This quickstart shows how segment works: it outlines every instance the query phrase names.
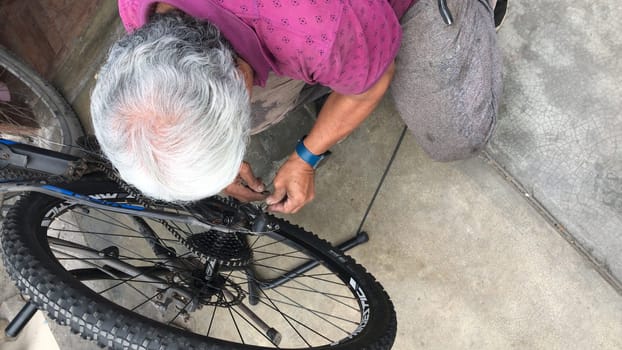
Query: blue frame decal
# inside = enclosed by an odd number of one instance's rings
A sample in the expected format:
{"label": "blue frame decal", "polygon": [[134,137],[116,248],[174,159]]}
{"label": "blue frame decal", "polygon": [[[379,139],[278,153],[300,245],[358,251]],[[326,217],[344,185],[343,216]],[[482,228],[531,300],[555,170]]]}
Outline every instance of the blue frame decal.
{"label": "blue frame decal", "polygon": [[65,189],[50,185],[43,185],[42,188],[49,190],[79,199],[86,200],[91,202],[113,207],[121,208],[139,211],[143,211],[146,209],[141,206],[119,203],[112,202],[98,199],[88,196],[76,193]]}
{"label": "blue frame decal", "polygon": [[0,143],[7,145],[13,145],[17,144],[17,142],[5,139],[0,138]]}

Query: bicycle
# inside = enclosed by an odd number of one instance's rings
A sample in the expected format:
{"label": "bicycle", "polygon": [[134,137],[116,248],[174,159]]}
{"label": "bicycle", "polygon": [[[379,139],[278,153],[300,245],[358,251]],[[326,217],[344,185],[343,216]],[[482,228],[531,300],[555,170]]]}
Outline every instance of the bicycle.
{"label": "bicycle", "polygon": [[[111,349],[336,349],[391,349],[396,333],[396,317],[392,302],[380,284],[343,251],[368,240],[364,233],[336,247],[300,227],[265,212],[261,206],[216,196],[191,203],[171,203],[152,200],[122,181],[115,170],[100,153],[95,138],[81,137],[55,151],[4,138],[0,140],[0,193],[20,193],[20,198],[7,212],[0,239],[4,265],[21,292],[30,298],[23,311],[27,314],[37,308],[46,311],[51,318],[70,327],[71,331]],[[56,113],[56,119],[64,119],[68,115]]]}

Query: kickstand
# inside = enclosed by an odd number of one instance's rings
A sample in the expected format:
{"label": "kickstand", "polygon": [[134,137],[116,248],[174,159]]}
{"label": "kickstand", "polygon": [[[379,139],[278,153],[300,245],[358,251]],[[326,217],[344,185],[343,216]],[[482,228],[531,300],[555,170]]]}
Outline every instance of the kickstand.
{"label": "kickstand", "polygon": [[365,243],[369,241],[369,236],[367,232],[363,231],[359,231],[359,232],[355,234],[352,238],[337,245],[336,248],[337,248],[343,252],[345,252],[361,244]]}
{"label": "kickstand", "polygon": [[16,338],[34,315],[38,309],[32,302],[28,301],[22,308],[19,312],[8,325],[5,330],[6,337]]}

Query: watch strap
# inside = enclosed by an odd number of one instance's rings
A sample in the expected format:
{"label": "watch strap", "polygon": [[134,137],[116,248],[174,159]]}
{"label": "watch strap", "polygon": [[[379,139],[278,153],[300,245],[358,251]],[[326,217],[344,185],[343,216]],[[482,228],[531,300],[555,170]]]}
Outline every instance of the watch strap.
{"label": "watch strap", "polygon": [[296,152],[301,159],[307,163],[314,169],[316,169],[322,159],[325,157],[326,153],[321,154],[317,155],[311,152],[304,144],[305,136],[299,140],[296,146]]}

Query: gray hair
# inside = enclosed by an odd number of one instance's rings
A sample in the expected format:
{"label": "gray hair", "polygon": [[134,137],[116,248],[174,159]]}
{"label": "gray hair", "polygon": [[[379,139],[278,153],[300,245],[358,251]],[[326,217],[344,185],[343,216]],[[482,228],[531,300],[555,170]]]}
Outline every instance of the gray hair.
{"label": "gray hair", "polygon": [[121,39],[111,48],[107,61],[101,69],[91,97],[91,113],[96,136],[104,153],[118,170],[122,178],[149,196],[165,200],[197,200],[217,193],[233,181],[238,173],[249,137],[249,122],[250,106],[248,93],[242,75],[238,72],[233,51],[215,26],[205,22],[200,22],[178,11],[154,15],[148,24]]}

